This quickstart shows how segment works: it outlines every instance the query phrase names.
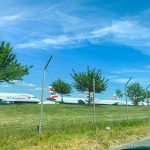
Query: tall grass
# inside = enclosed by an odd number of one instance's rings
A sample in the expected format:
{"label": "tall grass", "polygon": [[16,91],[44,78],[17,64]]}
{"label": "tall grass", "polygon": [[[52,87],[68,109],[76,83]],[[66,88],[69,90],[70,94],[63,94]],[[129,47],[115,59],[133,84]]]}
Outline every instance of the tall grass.
{"label": "tall grass", "polygon": [[102,147],[107,149],[110,145],[114,145],[118,142],[123,142],[129,138],[127,137],[135,137],[144,136],[150,134],[150,124],[147,120],[147,111],[146,107],[130,107],[129,110],[129,121],[126,120],[125,107],[109,106],[96,106],[96,123],[93,127],[93,108],[86,106],[64,105],[45,105],[44,108],[43,124],[42,129],[42,134],[38,135],[38,123],[39,109],[39,105],[11,105],[9,106],[0,106],[0,149],[60,149],[64,149],[77,148],[81,145],[84,144],[89,146],[90,143],[95,143]]}

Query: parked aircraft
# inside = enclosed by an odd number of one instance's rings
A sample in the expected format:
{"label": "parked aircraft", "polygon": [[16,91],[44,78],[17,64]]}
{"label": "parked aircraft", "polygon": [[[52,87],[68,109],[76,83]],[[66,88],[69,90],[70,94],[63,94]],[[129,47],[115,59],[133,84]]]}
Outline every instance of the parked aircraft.
{"label": "parked aircraft", "polygon": [[[122,105],[126,105],[126,101],[124,100],[118,100],[117,96],[115,95],[112,97],[107,98],[109,99],[102,99],[104,100],[99,99],[95,99],[95,104],[98,105],[120,105],[120,106]],[[87,101],[88,91],[87,94],[85,97],[63,97],[63,100],[65,104],[79,104],[79,102],[82,102],[86,104],[88,103]],[[50,94],[50,95],[47,99],[47,101],[45,101],[45,104],[49,102],[48,101],[59,103],[61,102],[61,98],[59,94],[55,92],[54,87],[53,89],[50,85],[49,87],[48,90]],[[147,102],[139,102],[139,105],[147,106]],[[133,103],[132,102],[128,100],[127,105],[129,106],[133,106]],[[150,107],[150,102],[149,105]]]}
{"label": "parked aircraft", "polygon": [[12,103],[39,103],[40,100],[36,97],[34,95],[28,94],[13,93],[0,93],[0,96],[1,102],[6,102],[7,104]]}
{"label": "parked aircraft", "polygon": [[[83,97],[63,97],[63,102],[66,104],[77,104],[81,102],[85,103],[85,104],[89,103],[87,101],[87,96]],[[55,92],[54,87],[53,89],[50,85],[48,89],[48,90],[50,94],[50,96],[46,99],[48,100],[56,102],[61,102],[61,98],[58,93]],[[118,102],[120,101],[116,100],[116,96],[115,99],[111,100],[113,99],[102,100],[98,99],[95,100],[95,104],[98,105],[117,105],[120,103]]]}

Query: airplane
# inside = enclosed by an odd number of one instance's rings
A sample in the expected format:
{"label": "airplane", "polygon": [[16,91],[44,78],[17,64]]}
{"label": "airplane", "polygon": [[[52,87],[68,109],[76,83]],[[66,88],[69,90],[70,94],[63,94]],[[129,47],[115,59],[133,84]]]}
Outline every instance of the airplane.
{"label": "airplane", "polygon": [[[124,100],[118,100],[119,104],[118,102],[118,105],[123,106],[127,105],[126,104],[126,101]],[[128,101],[127,104],[129,106],[133,106],[133,103],[130,101]]]}
{"label": "airplane", "polygon": [[139,102],[138,105],[141,106],[150,106],[150,101],[148,104],[145,100],[144,102]]}
{"label": "airplane", "polygon": [[117,100],[108,99],[104,100],[103,98],[103,100],[97,99],[95,100],[95,104],[100,105],[118,105],[119,103],[119,101]]}
{"label": "airplane", "polygon": [[[81,102],[85,103],[83,104],[88,104],[87,98],[88,94],[88,91],[87,94],[85,97],[63,97],[63,100],[64,104],[79,104]],[[54,88],[50,86],[48,88],[48,93],[49,91],[50,95],[47,99],[47,101],[53,101],[59,103],[61,102],[61,98],[58,93],[56,93]],[[115,99],[111,100],[113,99],[102,100],[98,99],[95,99],[95,104],[98,105],[118,105],[119,103],[119,102],[116,98],[115,96]],[[93,104],[93,102],[90,103]]]}
{"label": "airplane", "polygon": [[[57,103],[60,103],[61,102],[61,98],[58,93],[56,93],[54,89],[51,87],[50,86],[48,90],[50,94],[50,96],[46,99],[49,101],[53,101]],[[82,102],[87,103],[86,100],[88,98],[83,98],[69,97],[63,97],[63,100],[64,104],[78,104],[79,102],[80,101],[84,101]]]}
{"label": "airplane", "polygon": [[[60,104],[58,102],[45,100],[44,102],[43,100],[43,104],[52,104],[50,105],[55,104]],[[41,104],[41,102],[37,103],[40,104]]]}
{"label": "airplane", "polygon": [[25,94],[15,93],[0,93],[0,102],[4,104],[4,103],[8,104],[12,104],[13,102],[13,104],[20,103],[18,104],[23,103],[39,103],[40,101],[38,98],[33,95],[29,94]]}
{"label": "airplane", "polygon": [[[95,99],[95,104],[98,105],[113,105],[124,106],[126,105],[126,101],[124,100],[118,100],[117,96],[115,95],[112,97],[107,98],[109,99],[102,99],[104,100],[99,99]],[[63,97],[64,104],[79,104],[79,102],[83,102],[84,104],[88,104],[87,99],[88,95],[88,91],[87,94],[84,98],[82,97]],[[48,90],[50,94],[50,95],[44,103],[46,104],[50,103],[47,101],[55,102],[57,104],[61,102],[61,98],[58,93],[56,93],[53,87],[49,86],[48,89]],[[146,106],[147,106],[147,102],[139,102],[139,105]],[[129,106],[133,106],[134,104],[130,101],[128,101],[127,104]],[[93,102],[90,103],[93,104]],[[150,107],[150,102],[149,105]]]}

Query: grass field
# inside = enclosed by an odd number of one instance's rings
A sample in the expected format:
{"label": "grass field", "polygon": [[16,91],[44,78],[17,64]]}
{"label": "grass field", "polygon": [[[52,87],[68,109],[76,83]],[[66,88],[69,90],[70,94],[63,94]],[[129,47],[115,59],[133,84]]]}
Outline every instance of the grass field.
{"label": "grass field", "polygon": [[96,124],[97,125],[93,126],[93,106],[67,105],[44,105],[43,122],[42,134],[38,135],[38,123],[39,119],[40,105],[36,105],[0,105],[0,149],[59,149],[86,149],[91,148],[96,149],[96,147],[100,149],[108,149],[109,146],[127,142],[145,136],[150,135],[150,123],[148,120],[148,114],[147,107],[143,106],[136,106],[138,107],[130,106],[129,109],[129,121],[126,121],[126,110],[125,106],[96,106]]}

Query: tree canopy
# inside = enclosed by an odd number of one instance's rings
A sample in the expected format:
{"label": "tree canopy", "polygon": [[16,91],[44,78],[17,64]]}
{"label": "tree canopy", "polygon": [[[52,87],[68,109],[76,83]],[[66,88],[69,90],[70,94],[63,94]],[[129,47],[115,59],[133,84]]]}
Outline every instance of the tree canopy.
{"label": "tree canopy", "polygon": [[146,94],[146,90],[145,93],[142,94],[146,97],[144,98],[150,98],[150,91],[147,91],[147,96]]}
{"label": "tree canopy", "polygon": [[123,96],[123,95],[120,89],[116,89],[116,95],[118,98],[122,98]]}
{"label": "tree canopy", "polygon": [[134,82],[136,83],[133,83],[127,87],[127,96],[133,101],[134,105],[138,105],[138,102],[143,101],[144,101],[145,95],[145,91],[142,86],[141,86],[139,82]]}
{"label": "tree canopy", "polygon": [[87,71],[85,72],[81,72],[77,73],[74,69],[73,72],[71,75],[74,80],[74,86],[78,91],[83,92],[87,92],[89,93],[88,100],[89,104],[92,101],[91,96],[91,92],[93,92],[93,78],[95,81],[95,91],[96,93],[100,93],[106,90],[107,86],[107,81],[109,80],[107,80],[103,77],[100,69],[96,69],[96,68],[93,69],[88,66],[87,67]]}
{"label": "tree canopy", "polygon": [[52,86],[55,90],[57,93],[61,94],[61,99],[63,104],[63,95],[71,93],[71,85],[67,83],[60,79],[59,79],[55,81],[53,81]]}
{"label": "tree canopy", "polygon": [[22,77],[29,74],[29,71],[32,66],[28,66],[26,65],[24,66],[20,64],[22,63],[18,63],[17,58],[16,60],[16,55],[12,53],[12,47],[10,47],[10,43],[5,43],[3,40],[0,45],[0,82],[10,82],[14,80],[22,80]]}

